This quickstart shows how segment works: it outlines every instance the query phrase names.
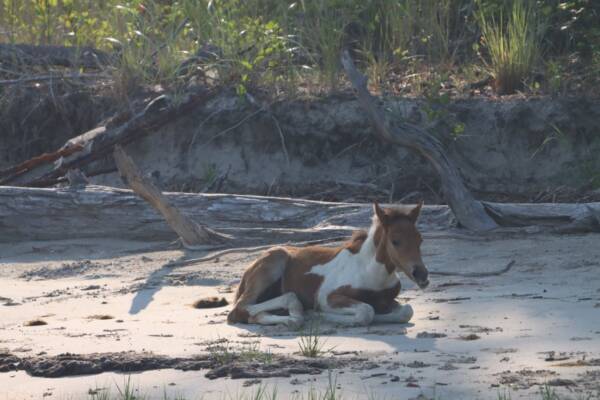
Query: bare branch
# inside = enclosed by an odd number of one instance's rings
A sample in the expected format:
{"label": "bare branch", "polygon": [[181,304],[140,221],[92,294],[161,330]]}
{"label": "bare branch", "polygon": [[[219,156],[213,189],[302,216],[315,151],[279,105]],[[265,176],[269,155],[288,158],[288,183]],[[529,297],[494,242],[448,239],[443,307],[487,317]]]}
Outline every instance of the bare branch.
{"label": "bare branch", "polygon": [[198,224],[185,216],[176,208],[171,205],[159,189],[147,178],[142,175],[131,159],[124,151],[121,146],[117,145],[114,151],[114,158],[118,169],[121,175],[126,181],[133,191],[149,203],[150,205],[161,213],[170,227],[178,234],[185,248],[197,249],[201,246],[204,248],[216,245],[221,245],[231,239],[231,237],[216,232],[204,226]]}
{"label": "bare branch", "polygon": [[488,231],[498,227],[495,221],[487,214],[485,209],[479,201],[475,200],[464,184],[459,171],[446,156],[442,144],[435,138],[423,129],[415,125],[402,121],[394,121],[393,124],[386,120],[384,113],[377,106],[375,100],[367,90],[367,78],[357,70],[347,50],[344,50],[341,61],[348,77],[357,93],[358,100],[374,127],[374,134],[382,140],[415,150],[427,159],[433,166],[440,176],[445,198],[460,224],[468,229],[476,231]]}

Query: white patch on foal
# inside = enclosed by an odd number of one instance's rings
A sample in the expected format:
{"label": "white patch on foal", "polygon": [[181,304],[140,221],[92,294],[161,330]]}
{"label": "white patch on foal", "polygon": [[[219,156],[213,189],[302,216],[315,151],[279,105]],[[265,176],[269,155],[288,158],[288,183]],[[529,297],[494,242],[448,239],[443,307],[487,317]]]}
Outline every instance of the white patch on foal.
{"label": "white patch on foal", "polygon": [[[337,289],[344,286],[350,286],[355,289],[362,289],[379,291],[391,288],[397,285],[399,280],[395,272],[390,274],[385,265],[376,261],[375,252],[374,236],[376,225],[372,224],[367,237],[358,253],[354,254],[347,249],[342,250],[338,255],[326,264],[314,266],[309,272],[323,277],[323,281],[319,289],[316,297],[319,309],[323,312],[323,317],[332,322],[350,325],[369,325],[375,318],[375,311],[371,305],[364,303],[353,304],[348,307],[333,307],[329,304],[328,296]],[[386,318],[391,322],[398,322],[399,316],[394,309],[394,316]],[[403,320],[408,314],[408,309],[401,314]],[[405,308],[399,305],[400,310]],[[410,314],[412,318],[412,308]]]}

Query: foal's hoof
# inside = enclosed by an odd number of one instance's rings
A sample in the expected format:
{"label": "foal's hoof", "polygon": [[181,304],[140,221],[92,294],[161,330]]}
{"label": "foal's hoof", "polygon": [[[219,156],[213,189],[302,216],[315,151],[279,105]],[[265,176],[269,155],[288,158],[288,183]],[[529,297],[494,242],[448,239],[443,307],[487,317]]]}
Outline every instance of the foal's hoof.
{"label": "foal's hoof", "polygon": [[412,318],[414,314],[413,307],[409,304],[407,304],[403,306],[401,311],[402,315],[401,320],[404,323],[408,323]]}

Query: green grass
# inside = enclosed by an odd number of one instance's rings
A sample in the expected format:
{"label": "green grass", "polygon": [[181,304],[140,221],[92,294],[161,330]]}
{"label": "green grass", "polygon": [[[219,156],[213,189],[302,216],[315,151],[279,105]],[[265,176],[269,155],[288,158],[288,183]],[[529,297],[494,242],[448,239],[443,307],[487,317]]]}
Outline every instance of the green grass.
{"label": "green grass", "polygon": [[489,55],[489,69],[495,80],[496,91],[500,94],[511,94],[523,88],[526,80],[532,74],[540,56],[540,51],[543,25],[539,18],[534,7],[527,1],[514,1],[507,21],[502,10],[499,17],[485,15],[480,9],[478,16],[482,32],[483,42]]}
{"label": "green grass", "polygon": [[[280,399],[293,400],[342,400],[348,398],[357,398],[353,395],[349,397],[344,395],[343,391],[339,389],[338,376],[330,371],[328,375],[326,386],[323,390],[318,390],[313,387],[306,388],[289,396],[283,396],[279,394],[277,387],[261,383],[254,388],[225,394],[222,399],[231,400],[276,400]],[[144,395],[142,389],[134,385],[131,381],[131,376],[128,376],[122,385],[115,384],[115,388],[90,389],[87,396],[88,400],[144,400],[149,397]],[[547,385],[542,385],[537,397],[531,397],[540,400],[558,400],[562,399],[553,388]],[[202,394],[189,398],[182,395],[169,395],[165,386],[162,397],[163,400],[173,400],[202,399]],[[498,400],[511,400],[511,393],[506,389],[497,395]],[[376,393],[371,390],[367,396],[370,400],[384,399]],[[594,398],[591,394],[587,395],[581,394],[576,399],[587,400]],[[443,400],[445,399],[434,394],[433,398]]]}
{"label": "green grass", "polygon": [[502,392],[498,392],[498,397],[497,395],[498,400],[511,400],[512,398],[510,392],[505,387],[504,390]]}
{"label": "green grass", "polygon": [[[115,384],[114,391],[109,388],[89,388],[87,398],[90,400],[144,400],[149,398],[143,394],[142,389],[134,385],[131,381],[131,376],[128,376],[122,385]],[[287,397],[289,399],[298,400],[343,400],[342,392],[338,389],[337,376],[329,371],[327,385],[324,390],[318,390],[313,387],[301,393],[297,393]],[[234,394],[228,393],[222,399],[231,400],[274,400],[281,399],[286,397],[280,396],[276,386],[270,386],[262,383],[252,390],[245,390]],[[187,398],[182,395],[178,395],[170,396],[165,386],[163,391],[162,400],[186,400]],[[203,395],[192,397],[195,399],[201,399]]]}
{"label": "green grass", "polygon": [[90,400],[142,400],[146,397],[140,394],[139,393],[139,389],[134,386],[131,381],[131,376],[128,376],[124,381],[123,385],[115,384],[115,390],[114,394],[109,388],[97,388],[88,390],[88,395]]}
{"label": "green grass", "polygon": [[313,318],[307,323],[306,323],[301,332],[298,343],[300,354],[305,357],[314,358],[320,357],[325,353],[333,349],[325,349],[326,342],[321,335],[320,326],[320,320],[317,318]]}
{"label": "green grass", "polygon": [[230,363],[234,361],[249,362],[259,362],[265,364],[272,363],[274,355],[270,350],[262,350],[258,341],[247,342],[240,344],[233,343],[226,339],[222,339],[207,347],[207,349],[210,355],[217,363],[222,365]]}
{"label": "green grass", "polygon": [[[544,42],[554,57],[547,64],[547,88],[552,93],[564,88],[563,75],[572,75],[570,68],[573,60],[587,63],[580,77],[596,85],[600,61],[600,48],[592,39],[598,37],[600,17],[586,1],[554,2],[544,7],[533,6],[533,1],[435,0],[287,0],[184,0],[176,1],[144,0],[110,0],[98,2],[43,0],[0,0],[0,43],[22,43],[96,47],[116,54],[108,68],[116,95],[126,101],[140,88],[159,85],[167,92],[177,94],[185,90],[191,78],[204,82],[235,87],[240,95],[261,86],[273,95],[335,91],[340,87],[343,80],[339,59],[341,49],[347,46],[359,49],[358,60],[378,89],[387,91],[397,81],[418,95],[420,84],[413,84],[414,75],[427,82],[426,71],[461,71],[463,67],[484,61],[495,78],[499,94],[528,88],[522,84],[535,72],[541,46]],[[484,56],[478,59],[479,31],[483,33]],[[194,63],[199,50],[205,51],[201,63]],[[552,24],[549,29],[543,29],[542,18]],[[586,48],[585,57],[577,57],[581,48]],[[559,39],[567,45],[552,46]],[[8,73],[25,73],[20,69]]]}
{"label": "green grass", "polygon": [[541,400],[560,400],[559,396],[557,394],[553,388],[546,384],[540,387],[540,396]]}

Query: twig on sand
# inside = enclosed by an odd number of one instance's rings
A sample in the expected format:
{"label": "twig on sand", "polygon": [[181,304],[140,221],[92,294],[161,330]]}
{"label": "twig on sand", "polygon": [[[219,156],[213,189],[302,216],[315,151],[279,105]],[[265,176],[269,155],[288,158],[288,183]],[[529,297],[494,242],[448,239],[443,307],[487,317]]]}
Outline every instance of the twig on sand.
{"label": "twig on sand", "polygon": [[507,272],[512,268],[515,263],[515,260],[511,260],[503,269],[496,271],[476,273],[466,273],[435,271],[429,271],[429,275],[448,276],[454,276],[474,278],[483,277],[497,276],[503,274]]}

